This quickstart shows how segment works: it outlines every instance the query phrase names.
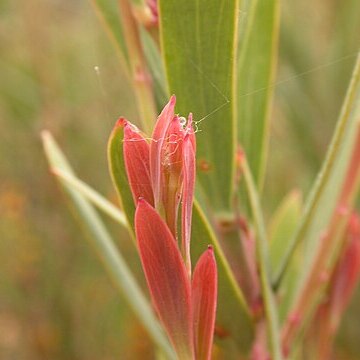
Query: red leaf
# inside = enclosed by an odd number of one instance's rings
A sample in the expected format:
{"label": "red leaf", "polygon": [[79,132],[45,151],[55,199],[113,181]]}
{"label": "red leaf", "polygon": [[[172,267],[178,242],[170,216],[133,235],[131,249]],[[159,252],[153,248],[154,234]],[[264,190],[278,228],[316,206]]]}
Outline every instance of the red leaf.
{"label": "red leaf", "polygon": [[154,205],[153,191],[152,190],[150,176],[150,167],[149,160],[150,146],[134,125],[126,121],[124,123],[124,140],[123,149],[126,171],[135,204],[137,204],[139,197],[143,198],[152,205]]}
{"label": "red leaf", "polygon": [[162,199],[162,188],[161,184],[162,180],[161,170],[162,158],[162,150],[168,128],[174,116],[174,110],[176,99],[174,95],[173,95],[168,103],[164,108],[158,118],[152,135],[152,139],[150,147],[150,170],[152,186],[154,194],[155,206],[158,210]]}
{"label": "red leaf", "polygon": [[192,283],[192,298],[193,308],[194,330],[196,358],[198,360],[210,360],[212,347],[215,322],[217,295],[217,270],[216,263],[212,247],[210,245],[207,250],[200,258],[195,268]]}
{"label": "red leaf", "polygon": [[162,191],[163,193],[162,198],[166,221],[166,222],[175,238],[177,236],[177,225],[178,209],[181,197],[182,183],[182,168],[183,164],[182,159],[182,150],[184,134],[184,130],[178,116],[174,116],[169,125],[166,135],[166,139],[164,143],[161,155],[162,159]]}
{"label": "red leaf", "polygon": [[190,280],[180,253],[172,234],[165,223],[157,212],[144,200],[139,199],[135,217],[135,229],[139,247],[141,260],[146,279],[153,303],[173,345],[180,359],[194,359],[192,318],[191,305],[191,289]]}
{"label": "red leaf", "polygon": [[192,211],[195,183],[196,172],[195,159],[195,147],[196,145],[194,132],[192,128],[192,117],[190,113],[183,145],[183,182],[182,205],[182,250],[186,263],[187,267],[191,272],[190,245],[191,229]]}

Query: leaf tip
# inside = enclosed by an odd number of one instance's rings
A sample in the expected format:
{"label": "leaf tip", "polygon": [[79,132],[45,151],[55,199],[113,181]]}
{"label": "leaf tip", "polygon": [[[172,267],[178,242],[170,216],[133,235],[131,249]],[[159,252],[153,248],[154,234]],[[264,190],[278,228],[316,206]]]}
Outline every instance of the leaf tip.
{"label": "leaf tip", "polygon": [[142,205],[146,203],[146,199],[145,201],[144,197],[139,197],[138,200],[138,205]]}
{"label": "leaf tip", "polygon": [[144,197],[141,196],[137,198],[137,203],[136,207],[135,218],[139,216],[139,212],[140,213],[147,210],[148,209],[153,207],[148,203]]}
{"label": "leaf tip", "polygon": [[175,106],[176,102],[176,97],[174,93],[170,98],[169,104],[172,106]]}
{"label": "leaf tip", "polygon": [[44,140],[50,136],[50,134],[49,130],[45,129],[43,129],[40,134],[43,140]]}
{"label": "leaf tip", "polygon": [[127,126],[128,121],[125,119],[127,118],[121,117],[116,121],[115,126],[115,128],[121,127],[125,127],[126,124]]}

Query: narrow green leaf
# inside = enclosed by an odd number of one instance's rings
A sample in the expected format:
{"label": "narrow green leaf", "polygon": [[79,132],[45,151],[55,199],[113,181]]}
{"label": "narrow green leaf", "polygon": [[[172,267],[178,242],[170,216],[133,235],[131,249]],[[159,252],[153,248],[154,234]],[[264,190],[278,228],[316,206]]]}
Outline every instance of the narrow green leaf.
{"label": "narrow green leaf", "polygon": [[[271,218],[268,230],[270,245],[270,264],[273,272],[277,272],[287,246],[292,237],[301,216],[302,202],[301,192],[294,190],[285,197]],[[302,271],[300,264],[301,264],[302,249],[299,248],[290,263],[285,276],[277,293],[280,300],[278,305],[279,319],[280,324],[282,324],[289,309],[292,298],[294,286],[298,273]]]}
{"label": "narrow green leaf", "polygon": [[235,149],[234,94],[235,46],[237,42],[237,30],[238,0],[233,0],[160,0],[160,30],[165,67],[170,91],[177,96],[178,103],[177,109],[181,114],[186,115],[191,111],[194,115],[195,123],[200,131],[197,140],[197,159],[199,181],[209,199],[215,212],[228,212],[231,207],[231,199],[234,185]]}
{"label": "narrow green leaf", "polygon": [[218,300],[216,320],[216,324],[227,336],[215,338],[216,342],[222,347],[228,350],[235,346],[240,352],[245,353],[249,351],[252,344],[253,336],[253,326],[250,312],[245,300],[242,292],[238,285],[216,237],[206,219],[198,203],[195,201],[193,210],[192,227],[191,248],[192,262],[194,265],[199,257],[210,244],[213,246],[215,253],[218,269]]}
{"label": "narrow green leaf", "polygon": [[111,39],[113,39],[119,52],[121,57],[128,66],[129,64],[129,60],[128,53],[124,37],[123,30],[119,14],[117,0],[92,0],[94,6],[100,18],[104,23],[107,29]]}
{"label": "narrow green leaf", "polygon": [[87,200],[91,202],[95,206],[117,222],[127,228],[128,224],[125,216],[123,212],[95,190],[87,184],[76,177],[69,173],[56,168],[54,168],[53,173],[58,176],[60,180],[64,182],[69,186],[80,194]]}
{"label": "narrow green leaf", "polygon": [[[285,255],[282,260],[278,272],[274,274],[273,280],[277,285],[293,252],[297,245],[303,240],[305,249],[305,261],[302,279],[306,277],[316,254],[321,238],[321,234],[328,226],[339,196],[356,138],[360,123],[360,54],[357,61],[341,113],[336,127],[324,162],[307,200],[301,220],[294,236],[287,247]],[[299,284],[303,281],[299,278]]]}
{"label": "narrow green leaf", "polygon": [[[111,237],[103,223],[93,207],[78,191],[63,182],[64,188],[72,201],[91,235],[90,239],[93,246],[117,287],[121,290],[123,295],[126,299],[136,315],[154,341],[170,359],[175,359],[175,355],[150,305],[145,297],[131,272],[127,266],[125,261],[116,247]],[[43,131],[43,142],[45,151],[51,168],[59,169],[68,173],[73,174],[72,169],[50,133]]]}
{"label": "narrow green leaf", "polygon": [[278,267],[281,259],[284,257],[285,252],[288,243],[291,239],[301,216],[301,196],[298,191],[294,190],[287,195],[276,210],[271,219],[268,234],[269,232],[270,248],[270,263],[272,271],[276,273],[279,271]]}
{"label": "narrow green leaf", "polygon": [[238,120],[238,138],[245,151],[256,184],[261,188],[263,182],[269,134],[269,114],[271,106],[271,101],[273,93],[277,55],[280,11],[279,0],[252,0],[249,12],[249,17],[244,36],[244,42],[241,46],[241,51],[238,64],[238,83],[237,98]]}
{"label": "narrow green leaf", "polygon": [[271,355],[271,358],[275,360],[282,359],[282,354],[280,338],[278,312],[274,294],[272,288],[271,288],[269,264],[268,241],[260,202],[255,183],[245,156],[241,162],[241,167],[244,178],[246,189],[247,187],[248,196],[256,233],[256,254],[260,277],[262,293],[267,321],[267,325],[269,337]]}
{"label": "narrow green leaf", "polygon": [[128,224],[130,224],[132,234],[134,239],[134,223],[135,207],[131,191],[129,186],[125,168],[125,165],[123,153],[123,144],[124,130],[122,126],[118,126],[116,125],[113,130],[110,136],[108,143],[108,160],[109,168],[113,183],[117,191],[121,205],[121,207],[127,219]]}
{"label": "narrow green leaf", "polygon": [[287,319],[290,310],[293,303],[295,291],[296,290],[297,280],[303,269],[303,247],[299,246],[296,250],[293,256],[291,261],[288,266],[283,278],[277,291],[277,295],[279,298],[278,313],[279,311],[279,320],[281,327],[282,327]]}

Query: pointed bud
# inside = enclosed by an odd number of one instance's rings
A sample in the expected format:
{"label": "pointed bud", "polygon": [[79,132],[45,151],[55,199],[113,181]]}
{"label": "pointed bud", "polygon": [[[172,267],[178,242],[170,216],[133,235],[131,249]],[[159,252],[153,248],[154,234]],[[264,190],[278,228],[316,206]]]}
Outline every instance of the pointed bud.
{"label": "pointed bud", "polygon": [[157,0],[146,0],[145,3],[141,3],[133,6],[133,14],[138,23],[150,31],[153,27],[154,28],[158,27],[159,23],[158,11],[157,6]]}
{"label": "pointed bud", "polygon": [[194,331],[196,358],[200,360],[207,360],[211,358],[211,354],[214,330],[217,298],[217,269],[213,249],[210,245],[200,258],[195,268],[192,283],[192,297],[193,311]]}
{"label": "pointed bud", "polygon": [[157,0],[146,0],[146,2],[149,8],[152,15],[152,24],[154,25],[158,25],[159,14],[158,13],[158,7]]}
{"label": "pointed bud", "polygon": [[162,183],[163,195],[162,200],[166,221],[175,238],[177,235],[177,221],[178,209],[181,197],[182,183],[182,169],[183,165],[182,158],[183,157],[182,150],[183,146],[184,130],[179,117],[175,115],[170,124],[166,136],[161,155],[162,159]]}
{"label": "pointed bud", "polygon": [[162,185],[162,153],[163,145],[166,139],[166,135],[171,122],[174,117],[174,111],[176,100],[174,94],[170,99],[170,100],[161,113],[158,118],[152,135],[152,139],[150,147],[150,170],[152,189],[153,189],[155,206],[158,211],[161,207],[161,204],[163,196]]}
{"label": "pointed bud", "polygon": [[152,205],[154,205],[154,199],[151,185],[149,157],[150,147],[145,138],[141,134],[137,128],[129,122],[124,122],[124,140],[123,149],[126,171],[135,204],[139,198],[143,198]]}
{"label": "pointed bud", "polygon": [[192,126],[192,113],[189,117],[182,150],[183,172],[183,182],[182,205],[182,252],[189,272],[191,272],[190,245],[191,230],[192,212],[195,184],[196,173],[195,152],[196,146],[195,135]]}

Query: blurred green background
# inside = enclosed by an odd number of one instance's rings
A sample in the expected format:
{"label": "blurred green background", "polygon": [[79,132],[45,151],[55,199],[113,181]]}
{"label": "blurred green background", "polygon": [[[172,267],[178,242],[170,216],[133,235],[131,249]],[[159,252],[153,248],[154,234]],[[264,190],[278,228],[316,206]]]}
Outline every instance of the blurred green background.
{"label": "blurred green background", "polygon": [[[115,49],[97,16],[92,2],[88,0],[67,1],[61,0],[0,0],[0,359],[149,359],[153,358],[150,341],[112,285],[85,239],[85,235],[67,205],[66,200],[47,168],[40,141],[40,131],[45,128],[51,131],[71,160],[80,177],[116,202],[106,164],[106,141],[113,125],[119,114],[134,120],[138,119],[132,88],[121,67]],[[269,217],[286,193],[295,188],[306,194],[321,163],[341,105],[360,43],[360,2],[356,0],[329,0],[299,1],[282,3],[282,20],[279,48],[280,54],[271,127],[272,132],[263,204]],[[339,342],[339,359],[360,359],[359,291],[344,321]],[[132,269],[137,269],[137,259],[125,234],[108,222]],[[247,5],[245,0],[239,20],[247,19]]]}

